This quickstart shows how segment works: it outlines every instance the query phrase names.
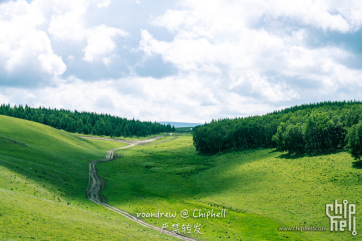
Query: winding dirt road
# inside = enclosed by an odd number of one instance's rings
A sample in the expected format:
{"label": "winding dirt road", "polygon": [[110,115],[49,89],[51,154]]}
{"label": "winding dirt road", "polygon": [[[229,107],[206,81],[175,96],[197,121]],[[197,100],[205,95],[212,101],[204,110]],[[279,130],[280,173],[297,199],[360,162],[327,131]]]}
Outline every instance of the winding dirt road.
{"label": "winding dirt road", "polygon": [[80,136],[83,138],[95,139],[113,141],[127,143],[131,145],[113,149],[108,151],[105,159],[96,160],[90,163],[89,164],[89,180],[88,187],[86,191],[87,196],[89,200],[95,203],[103,206],[106,208],[118,213],[135,222],[143,226],[166,234],[177,238],[182,240],[191,241],[196,241],[195,239],[189,238],[182,235],[178,234],[162,229],[161,228],[147,223],[137,218],[126,212],[109,205],[105,201],[100,194],[102,186],[102,180],[98,177],[96,168],[95,167],[97,163],[110,161],[114,159],[114,151],[120,149],[128,148],[137,145],[153,141],[161,137],[161,136],[146,140],[136,141],[129,141],[109,139],[104,138],[88,137]]}

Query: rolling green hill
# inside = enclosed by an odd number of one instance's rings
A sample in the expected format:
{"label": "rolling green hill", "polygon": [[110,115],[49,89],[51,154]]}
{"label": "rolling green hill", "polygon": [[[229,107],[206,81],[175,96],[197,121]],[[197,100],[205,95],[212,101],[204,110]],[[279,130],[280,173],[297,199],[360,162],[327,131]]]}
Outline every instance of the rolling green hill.
{"label": "rolling green hill", "polygon": [[10,107],[10,104],[0,104],[0,115],[9,116],[33,121],[70,132],[97,135],[109,135],[115,137],[121,137],[144,136],[154,134],[158,134],[162,132],[166,132],[175,131],[175,128],[168,124],[164,125],[156,122],[148,122],[132,119],[123,118],[115,116],[111,116],[110,114],[99,114],[94,112],[76,111],[78,110],[73,111],[62,109],[53,109],[41,107],[37,108],[33,108],[26,105],[24,108],[22,105]]}
{"label": "rolling green hill", "polygon": [[85,192],[88,182],[88,162],[105,157],[106,151],[126,144],[107,141],[93,140],[86,140],[38,123],[0,115],[0,225],[1,229],[0,240],[126,240],[145,239],[158,240],[167,238],[173,240],[152,230],[146,230],[123,217],[91,202],[87,198]]}
{"label": "rolling green hill", "polygon": [[[107,187],[102,191],[108,200],[109,204],[134,215],[138,213],[174,212],[178,213],[185,209],[189,211],[190,217],[195,209],[209,211],[227,208],[226,219],[178,218],[172,220],[165,218],[142,218],[148,222],[160,226],[166,222],[170,227],[172,223],[196,225],[201,224],[202,235],[192,234],[193,237],[203,240],[232,240],[359,240],[358,236],[354,237],[347,231],[341,233],[326,231],[303,232],[279,231],[280,227],[316,227],[329,229],[329,220],[325,213],[325,205],[337,199],[340,203],[345,199],[359,206],[362,202],[360,193],[362,182],[361,162],[355,162],[347,152],[313,156],[305,155],[296,157],[270,149],[255,149],[225,152],[218,155],[201,154],[195,151],[191,135],[179,135],[165,138],[154,143],[135,147],[125,151],[124,158],[101,164],[99,168],[99,175],[107,180]],[[358,222],[357,214],[357,232],[362,232]]]}
{"label": "rolling green hill", "polygon": [[[331,232],[327,231],[303,232],[279,231],[280,227],[329,227],[329,220],[325,214],[325,204],[345,199],[357,205],[357,214],[362,200],[360,193],[362,180],[361,161],[355,161],[348,153],[340,151],[323,155],[315,155],[305,154],[297,156],[267,148],[240,150],[227,150],[217,155],[203,154],[196,151],[190,134],[182,135],[175,134],[158,139],[153,142],[118,151],[124,154],[123,158],[97,165],[98,174],[105,182],[105,187],[102,192],[109,204],[134,215],[139,214],[142,220],[160,227],[167,223],[170,231],[178,225],[178,229],[181,233],[183,225],[189,224],[191,229],[189,236],[200,240],[359,240],[359,236],[353,238],[350,232]],[[82,139],[75,135],[36,123],[0,115],[0,224],[1,230],[0,239],[9,240],[150,240],[175,239],[137,225],[122,216],[89,201],[84,193],[88,182],[88,162],[104,157],[107,150],[122,146],[122,143],[100,140]],[[194,210],[199,213],[227,211],[224,218],[192,217]],[[159,212],[177,213],[177,218],[155,218],[142,217],[143,214]],[[180,218],[180,212],[184,210],[188,210],[189,218]],[[358,233],[362,232],[359,223],[359,215],[356,215]],[[194,225],[199,225],[201,234],[194,233]]]}

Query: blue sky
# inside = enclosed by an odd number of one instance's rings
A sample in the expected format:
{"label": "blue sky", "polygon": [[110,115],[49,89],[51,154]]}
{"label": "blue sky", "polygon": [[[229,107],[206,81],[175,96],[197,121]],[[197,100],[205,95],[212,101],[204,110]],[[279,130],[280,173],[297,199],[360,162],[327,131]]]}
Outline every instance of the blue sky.
{"label": "blue sky", "polygon": [[278,0],[262,1],[223,1],[215,0],[183,1],[101,0],[57,1],[53,0],[13,1],[0,1],[0,103],[18,104],[85,111],[94,111],[143,120],[160,121],[204,122],[216,118],[259,115],[278,109],[305,103],[333,100],[361,99],[362,57],[362,3],[358,1],[282,1]]}

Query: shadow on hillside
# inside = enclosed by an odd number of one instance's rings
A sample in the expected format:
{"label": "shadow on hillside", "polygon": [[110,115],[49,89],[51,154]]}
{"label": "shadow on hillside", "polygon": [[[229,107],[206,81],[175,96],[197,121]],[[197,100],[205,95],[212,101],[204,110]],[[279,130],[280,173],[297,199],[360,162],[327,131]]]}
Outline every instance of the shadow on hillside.
{"label": "shadow on hillside", "polygon": [[[302,153],[300,154],[292,153],[293,154],[287,153],[282,154],[279,156],[275,158],[288,159],[296,159],[306,157],[316,157],[328,155],[335,154],[342,152],[344,152],[344,150],[342,149],[338,150],[331,151],[318,153]],[[271,151],[270,153],[272,153]]]}
{"label": "shadow on hillside", "polygon": [[[205,153],[198,151],[197,152],[196,156],[211,157],[215,157],[224,155],[232,153],[247,152],[252,153],[250,152],[255,152],[266,149],[271,149],[269,148],[260,147],[256,148],[246,148],[234,149],[234,148],[223,150],[219,152],[213,153]],[[267,153],[272,153],[279,152],[278,150],[273,150]]]}
{"label": "shadow on hillside", "polygon": [[215,153],[207,153],[197,152],[196,155],[202,157],[211,157],[220,155],[224,154],[222,152],[219,154],[220,153],[213,154]]}
{"label": "shadow on hillside", "polygon": [[362,169],[362,160],[358,160],[360,161],[356,161],[352,163],[352,167],[358,169]]}
{"label": "shadow on hillside", "polygon": [[[152,145],[157,145],[165,141],[164,139],[148,143],[144,148],[148,155],[137,155],[136,151],[133,156],[126,156],[120,161],[105,162],[97,164],[98,174],[103,180],[106,187],[103,191],[109,194],[104,196],[110,200],[117,200],[118,204],[148,199],[178,200],[181,198],[204,197],[224,192],[233,186],[238,175],[230,175],[230,170],[234,170],[238,167],[265,157],[259,154],[258,149],[239,151],[230,150],[221,152],[215,159],[215,154],[208,154],[196,153],[194,147],[186,146],[172,148],[164,150],[153,149]],[[0,161],[0,165],[8,168],[15,172],[35,181],[40,186],[44,185],[56,195],[76,203],[89,203],[86,197],[86,190],[88,182],[88,162],[83,160],[87,158],[82,153],[78,153],[80,162],[74,162],[75,156],[69,159],[62,155],[52,155],[48,153],[43,153],[43,149],[27,149],[30,153],[17,149],[12,152],[7,152],[13,161]],[[265,172],[243,178],[248,183],[258,182],[266,176]],[[155,169],[143,164],[147,162],[156,162]],[[237,156],[241,154],[247,156],[253,156],[245,159]],[[210,170],[217,165],[220,167],[215,171]],[[174,137],[167,137],[168,141],[172,141]],[[269,149],[263,155],[268,155]],[[122,149],[123,152],[131,149]],[[23,157],[28,155],[30,158]],[[76,153],[69,151],[74,155]]]}
{"label": "shadow on hillside", "polygon": [[[240,173],[231,173],[239,168],[241,173],[243,173],[241,166],[263,159],[270,156],[269,150],[254,150],[221,152],[220,156],[213,154],[205,154],[197,153],[193,148],[187,147],[177,147],[169,151],[152,149],[152,154],[147,156],[129,156],[121,161],[102,163],[99,167],[99,176],[106,175],[106,187],[104,191],[106,197],[119,205],[135,202],[145,199],[152,200],[156,203],[161,200],[165,200],[172,201],[196,197],[200,198],[222,194],[231,188],[235,188],[235,181],[240,179]],[[254,173],[242,176],[245,183],[258,183],[268,175],[265,171],[259,170]],[[145,164],[152,162],[152,169]],[[117,174],[119,169],[123,174]]]}

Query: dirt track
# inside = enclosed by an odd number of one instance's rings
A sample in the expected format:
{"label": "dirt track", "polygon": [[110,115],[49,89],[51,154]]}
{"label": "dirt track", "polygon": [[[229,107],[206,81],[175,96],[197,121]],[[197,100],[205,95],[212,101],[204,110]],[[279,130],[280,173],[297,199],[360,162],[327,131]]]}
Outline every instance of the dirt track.
{"label": "dirt track", "polygon": [[166,230],[163,230],[159,227],[154,226],[143,221],[131,215],[126,212],[109,205],[104,201],[103,201],[101,196],[100,191],[102,187],[102,180],[98,177],[96,168],[95,167],[97,163],[101,162],[105,162],[113,160],[114,156],[113,151],[120,149],[128,148],[137,145],[144,143],[153,141],[161,137],[160,136],[151,139],[138,141],[128,141],[109,139],[104,138],[86,137],[81,137],[84,138],[95,139],[113,141],[127,143],[131,144],[130,145],[123,147],[113,149],[108,151],[105,159],[96,160],[90,163],[89,164],[89,180],[88,187],[86,191],[87,196],[89,200],[95,203],[103,206],[106,208],[118,213],[135,222],[145,227],[150,228],[155,230],[177,238],[182,240],[193,241],[197,240],[190,238],[177,234],[171,232]]}

